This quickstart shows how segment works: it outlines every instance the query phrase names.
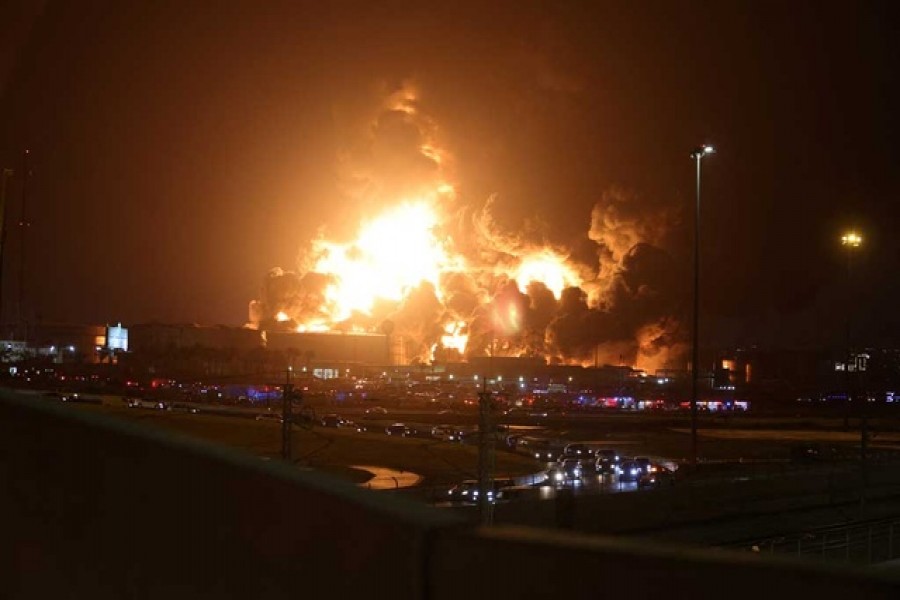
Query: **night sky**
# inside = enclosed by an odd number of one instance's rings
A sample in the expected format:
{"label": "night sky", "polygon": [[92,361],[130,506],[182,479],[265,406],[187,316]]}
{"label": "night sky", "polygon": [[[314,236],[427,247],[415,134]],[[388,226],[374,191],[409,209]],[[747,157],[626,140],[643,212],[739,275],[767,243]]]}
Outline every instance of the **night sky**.
{"label": "night sky", "polygon": [[[856,225],[867,238],[856,268],[860,336],[870,343],[900,345],[898,258],[900,126],[900,28],[888,2],[526,2],[462,3],[180,2],[15,2],[0,30],[0,164],[21,171],[21,149],[32,152],[26,305],[31,318],[65,322],[184,322],[242,324],[266,272],[273,266],[294,267],[299,250],[323,225],[338,234],[360,211],[336,183],[335,161],[355,125],[375,103],[378,92],[414,80],[452,158],[461,200],[477,205],[495,193],[498,220],[513,230],[525,220],[544,220],[551,241],[574,244],[586,237],[592,205],[614,185],[636,195],[645,211],[681,209],[681,222],[672,222],[675,256],[688,262],[694,174],[689,152],[702,142],[713,142],[720,152],[704,164],[703,310],[705,338],[723,343],[819,344],[844,331],[837,326],[846,274],[839,237],[846,225]],[[4,319],[11,318],[20,233],[12,226],[6,245]],[[11,220],[17,221],[20,178],[10,186]]]}

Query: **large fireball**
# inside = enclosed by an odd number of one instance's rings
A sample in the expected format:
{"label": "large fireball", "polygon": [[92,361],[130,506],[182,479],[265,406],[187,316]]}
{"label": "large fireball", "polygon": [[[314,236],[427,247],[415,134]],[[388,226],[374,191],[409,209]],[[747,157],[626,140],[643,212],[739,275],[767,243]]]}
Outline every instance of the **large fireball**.
{"label": "large fireball", "polygon": [[335,282],[326,289],[329,312],[333,321],[338,322],[350,318],[354,312],[370,314],[377,299],[400,301],[412,289],[427,281],[438,288],[441,272],[462,268],[464,264],[461,258],[450,255],[435,231],[440,221],[428,201],[420,200],[415,202],[406,202],[388,210],[362,227],[356,240],[344,245],[321,239],[314,244],[316,253],[321,255],[314,265],[314,272],[330,274]]}

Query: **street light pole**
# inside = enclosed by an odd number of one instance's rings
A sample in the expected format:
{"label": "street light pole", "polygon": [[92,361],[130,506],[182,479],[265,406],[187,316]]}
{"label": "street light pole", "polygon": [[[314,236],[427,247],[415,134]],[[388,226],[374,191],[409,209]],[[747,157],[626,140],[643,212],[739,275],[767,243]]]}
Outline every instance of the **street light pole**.
{"label": "street light pole", "polygon": [[6,199],[8,183],[9,178],[14,174],[13,169],[2,169],[2,173],[0,173],[0,329],[2,329],[3,323],[3,297],[2,293],[3,277],[3,267],[5,260],[5,253],[4,253],[7,230],[6,223]]}
{"label": "street light pole", "polygon": [[[848,412],[855,395],[860,402],[860,467],[861,475],[860,508],[861,512],[865,510],[867,479],[867,412],[868,394],[857,385],[861,379],[860,370],[861,366],[860,361],[854,359],[852,333],[853,297],[853,256],[862,244],[863,239],[861,235],[853,230],[842,235],[841,242],[847,253],[846,327],[846,351],[845,372],[847,384],[847,400]],[[851,375],[851,362],[855,364]]]}
{"label": "street light pole", "polygon": [[701,167],[703,158],[714,153],[715,149],[710,145],[705,145],[692,151],[691,157],[696,163],[696,198],[694,232],[693,304],[692,343],[691,374],[691,400],[690,404],[691,416],[691,465],[696,465],[698,458],[698,443],[697,432],[698,410],[698,380],[699,358],[699,298],[700,288],[699,283],[700,261],[700,225],[701,203]]}
{"label": "street light pole", "polygon": [[[483,389],[478,395],[479,399],[478,448],[478,496],[479,519],[482,526],[491,525],[493,520],[493,511],[491,493],[493,491],[492,474],[494,464],[494,433],[495,427],[493,423],[494,403],[493,392],[489,391],[487,386],[489,374],[485,374],[482,381]],[[488,373],[493,373],[494,357],[496,350],[496,331],[492,326],[491,333],[490,358],[488,364]]]}

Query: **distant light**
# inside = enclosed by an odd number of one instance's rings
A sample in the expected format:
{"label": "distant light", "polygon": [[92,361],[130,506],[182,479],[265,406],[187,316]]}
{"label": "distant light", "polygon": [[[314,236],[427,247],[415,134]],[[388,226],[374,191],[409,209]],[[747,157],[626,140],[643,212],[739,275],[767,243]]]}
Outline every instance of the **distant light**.
{"label": "distant light", "polygon": [[69,345],[68,348],[69,352],[73,352],[75,351],[75,347],[73,345]]}
{"label": "distant light", "polygon": [[452,374],[450,374],[449,377],[450,380],[453,380],[454,379],[454,375]]}
{"label": "distant light", "polygon": [[849,247],[858,247],[862,244],[863,239],[861,235],[854,231],[851,231],[846,233],[842,236],[841,241],[842,245]]}
{"label": "distant light", "polygon": [[700,147],[693,150],[690,155],[692,159],[699,160],[706,156],[711,155],[715,153],[715,148],[709,144],[705,144]]}
{"label": "distant light", "polygon": [[56,351],[56,347],[53,345],[51,345],[50,348],[50,352],[54,352]]}
{"label": "distant light", "polygon": [[502,383],[503,379],[502,375],[498,375],[497,380],[497,381],[501,381]]}
{"label": "distant light", "polygon": [[479,376],[478,375],[474,375],[474,379],[476,382],[479,378]]}

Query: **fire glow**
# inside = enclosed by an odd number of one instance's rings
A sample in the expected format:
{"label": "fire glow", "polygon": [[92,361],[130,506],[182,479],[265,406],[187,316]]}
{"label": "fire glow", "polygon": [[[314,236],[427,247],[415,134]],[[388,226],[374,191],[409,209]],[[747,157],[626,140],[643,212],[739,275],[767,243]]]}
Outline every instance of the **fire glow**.
{"label": "fire glow", "polygon": [[[345,243],[339,243],[323,239],[313,242],[314,254],[319,257],[311,271],[328,276],[331,282],[326,288],[324,309],[329,317],[325,320],[298,322],[296,327],[297,332],[326,331],[332,326],[349,319],[355,314],[370,316],[379,301],[400,302],[414,289],[426,282],[434,287],[436,298],[443,301],[442,281],[448,274],[467,272],[466,258],[452,249],[446,237],[440,236],[441,219],[432,199],[404,202],[387,210],[362,226],[355,240]],[[516,282],[522,291],[533,282],[543,283],[558,299],[564,288],[580,285],[575,269],[566,264],[566,258],[547,247],[524,254],[518,264],[500,273],[500,277]],[[465,354],[468,340],[466,321],[451,319],[442,324],[441,347]],[[503,331],[516,331],[521,325],[513,307],[511,316],[505,315]],[[276,314],[276,321],[283,322],[290,320],[285,311]]]}
{"label": "fire glow", "polygon": [[388,210],[363,227],[355,241],[345,244],[321,240],[314,243],[315,253],[321,255],[312,270],[332,276],[333,282],[326,290],[327,308],[331,322],[339,322],[350,318],[354,312],[370,315],[374,304],[379,299],[399,301],[413,288],[426,281],[438,288],[440,275],[447,270],[465,268],[461,257],[451,255],[434,231],[439,221],[433,207],[425,201],[407,202]]}
{"label": "fire glow", "polygon": [[664,231],[665,213],[649,219],[635,213],[632,198],[619,192],[604,194],[592,212],[585,241],[596,248],[594,262],[573,259],[569,250],[524,233],[508,233],[493,219],[491,199],[478,211],[460,204],[446,171],[453,158],[435,140],[436,125],[421,114],[417,91],[406,86],[390,95],[373,121],[361,164],[350,170],[358,187],[362,207],[383,207],[363,220],[351,239],[335,240],[323,235],[307,245],[298,271],[272,270],[266,279],[260,299],[250,303],[251,327],[301,332],[382,332],[404,341],[408,361],[463,360],[473,355],[542,356],[553,363],[590,364],[604,359],[619,365],[625,359],[642,368],[661,366],[677,358],[678,322],[669,315],[668,290],[676,289],[667,254],[656,246]]}

